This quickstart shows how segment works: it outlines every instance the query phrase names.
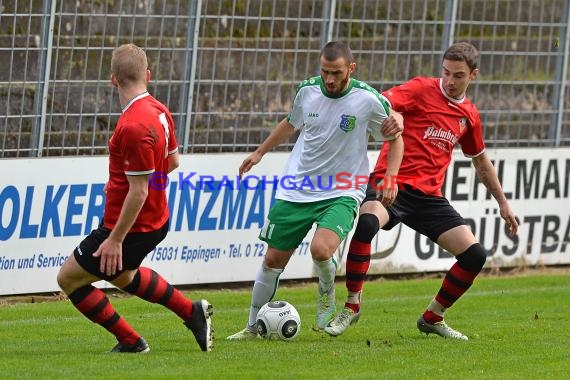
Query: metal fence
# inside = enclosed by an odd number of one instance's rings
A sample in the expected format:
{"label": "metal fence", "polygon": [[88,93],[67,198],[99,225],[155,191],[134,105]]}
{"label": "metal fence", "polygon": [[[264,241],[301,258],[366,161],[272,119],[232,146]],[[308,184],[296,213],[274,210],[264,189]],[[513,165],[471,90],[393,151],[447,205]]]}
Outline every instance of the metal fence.
{"label": "metal fence", "polygon": [[266,137],[277,121],[287,114],[297,84],[307,77],[319,74],[318,55],[323,44],[332,39],[343,39],[350,43],[357,61],[356,77],[381,90],[417,75],[440,75],[442,51],[453,41],[470,41],[481,50],[480,75],[467,92],[480,109],[488,146],[570,146],[570,9],[568,0],[198,0],[73,1],[53,0],[0,1],[0,158],[106,154],[106,145],[120,112],[117,93],[109,83],[110,56],[113,49],[121,43],[133,42],[146,49],[152,74],[151,93],[169,106],[177,123],[177,134],[183,152],[232,152],[252,150]]}

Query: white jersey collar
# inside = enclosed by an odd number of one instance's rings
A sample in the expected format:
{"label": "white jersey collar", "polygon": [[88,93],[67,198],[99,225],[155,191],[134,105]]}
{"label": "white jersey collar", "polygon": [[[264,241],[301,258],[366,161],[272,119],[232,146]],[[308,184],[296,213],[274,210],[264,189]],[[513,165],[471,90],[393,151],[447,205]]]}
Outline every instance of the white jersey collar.
{"label": "white jersey collar", "polygon": [[439,85],[441,92],[445,98],[455,103],[459,103],[457,104],[463,103],[466,97],[465,98],[465,94],[461,99],[455,99],[449,96],[448,96],[443,87],[442,78],[439,78]]}
{"label": "white jersey collar", "polygon": [[127,104],[122,110],[123,113],[135,102],[138,100],[150,95],[147,90],[144,92],[136,96],[127,103]]}

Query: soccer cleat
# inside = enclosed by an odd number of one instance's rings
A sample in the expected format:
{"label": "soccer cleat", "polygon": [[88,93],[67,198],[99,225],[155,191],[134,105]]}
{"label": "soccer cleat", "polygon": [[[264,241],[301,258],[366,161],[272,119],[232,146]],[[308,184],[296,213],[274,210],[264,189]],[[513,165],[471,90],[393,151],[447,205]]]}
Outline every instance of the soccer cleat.
{"label": "soccer cleat", "polygon": [[356,313],[350,308],[344,307],[342,311],[333,318],[330,322],[324,329],[326,333],[332,336],[337,336],[342,334],[351,325],[357,323],[360,317],[360,312]]}
{"label": "soccer cleat", "polygon": [[336,311],[335,288],[334,290],[334,284],[328,292],[322,292],[319,286],[319,295],[317,303],[316,323],[316,327],[321,330],[325,328],[333,318]]}
{"label": "soccer cleat", "polygon": [[193,302],[192,314],[189,320],[184,323],[188,329],[192,332],[202,351],[211,351],[213,344],[213,330],[211,324],[211,316],[213,313],[213,306],[206,300],[202,300]]}
{"label": "soccer cleat", "polygon": [[226,339],[229,340],[236,341],[253,340],[259,338],[257,331],[252,331],[248,328],[247,327],[234,334],[227,337]]}
{"label": "soccer cleat", "polygon": [[150,351],[149,345],[147,343],[144,338],[140,337],[135,344],[131,345],[127,344],[124,344],[120,342],[109,352],[113,353],[146,353]]}
{"label": "soccer cleat", "polygon": [[445,338],[449,338],[461,340],[468,340],[468,337],[457,331],[448,326],[444,321],[438,322],[434,324],[430,324],[425,321],[422,314],[417,321],[417,327],[419,330],[427,335],[433,333]]}

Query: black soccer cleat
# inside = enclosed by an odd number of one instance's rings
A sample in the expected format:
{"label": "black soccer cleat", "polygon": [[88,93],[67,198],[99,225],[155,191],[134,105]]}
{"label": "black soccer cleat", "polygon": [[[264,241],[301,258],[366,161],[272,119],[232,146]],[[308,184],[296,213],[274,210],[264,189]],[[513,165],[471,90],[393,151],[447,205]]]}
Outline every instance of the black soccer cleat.
{"label": "black soccer cleat", "polygon": [[184,323],[187,328],[192,332],[202,351],[211,351],[213,344],[213,330],[211,324],[211,316],[213,313],[213,306],[206,300],[202,300],[193,302],[192,314],[189,320]]}
{"label": "black soccer cleat", "polygon": [[140,337],[135,344],[132,345],[124,344],[120,342],[109,352],[113,353],[146,353],[150,351],[150,347],[144,339],[143,337]]}

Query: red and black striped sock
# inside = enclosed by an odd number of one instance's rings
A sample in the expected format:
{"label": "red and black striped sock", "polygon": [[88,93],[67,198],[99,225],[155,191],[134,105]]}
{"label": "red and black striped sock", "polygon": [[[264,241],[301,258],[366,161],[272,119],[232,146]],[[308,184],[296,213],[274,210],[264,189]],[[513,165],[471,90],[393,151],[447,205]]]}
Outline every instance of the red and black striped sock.
{"label": "red and black striped sock", "polygon": [[486,259],[486,253],[480,244],[475,243],[464,252],[457,256],[457,261],[450,269],[445,276],[440,289],[435,297],[435,301],[441,305],[441,308],[428,308],[424,314],[424,319],[431,324],[436,323],[443,320],[443,313],[457,301],[472,285],[474,281],[484,266]]}
{"label": "red and black striped sock", "polygon": [[176,289],[154,270],[144,267],[140,267],[134,277],[132,282],[122,289],[147,301],[160,304],[166,307],[172,311],[185,321],[189,320],[192,312],[192,301],[186,298],[180,291]]}
{"label": "red and black striped sock", "polygon": [[[453,305],[471,286],[478,273],[469,272],[461,268],[458,263],[455,263],[447,273],[443,280],[442,285],[435,297],[435,301],[439,303],[443,308],[442,312]],[[443,316],[429,309],[424,312],[423,316],[427,323],[432,324],[439,322],[443,320]]]}
{"label": "red and black striped sock", "polygon": [[68,296],[75,307],[90,320],[102,326],[114,335],[118,341],[124,344],[132,345],[136,343],[140,336],[114,309],[103,291],[94,287],[90,284],[75,291]]}
{"label": "red and black striped sock", "polygon": [[438,302],[446,309],[450,307],[470,288],[479,272],[473,272],[462,269],[459,263],[455,263],[446,274],[441,287],[435,298],[437,302]]}
{"label": "red and black striped sock", "polygon": [[345,306],[351,309],[356,313],[360,311],[361,294],[366,275],[370,265],[371,243],[372,240],[380,228],[378,217],[374,214],[364,213],[359,216],[357,225],[353,236],[349,246],[346,265],[346,285],[348,292],[347,303],[346,301]]}
{"label": "red and black striped sock", "polygon": [[[371,244],[358,241],[353,238],[350,244],[346,262],[346,285],[348,292],[359,293],[362,291],[366,275],[370,265],[370,260]],[[344,306],[351,308],[356,314],[359,310],[360,306],[359,300],[351,300],[352,302],[346,302]],[[353,303],[357,301],[359,303]]]}

